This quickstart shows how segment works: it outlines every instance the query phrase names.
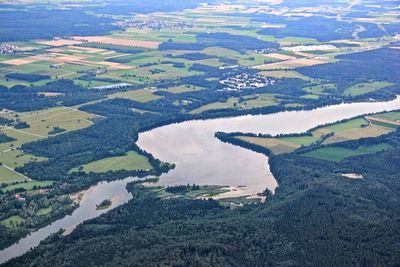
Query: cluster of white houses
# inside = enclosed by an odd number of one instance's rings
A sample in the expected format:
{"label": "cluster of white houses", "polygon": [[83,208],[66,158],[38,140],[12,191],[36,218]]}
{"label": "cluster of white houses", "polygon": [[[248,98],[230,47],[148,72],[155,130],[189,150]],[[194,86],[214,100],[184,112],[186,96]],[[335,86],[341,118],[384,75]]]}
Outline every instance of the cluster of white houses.
{"label": "cluster of white houses", "polygon": [[224,80],[221,80],[220,83],[225,86],[219,91],[238,91],[246,89],[255,89],[264,87],[275,84],[275,80],[259,75],[255,74],[251,74],[243,73],[235,76],[230,77]]}

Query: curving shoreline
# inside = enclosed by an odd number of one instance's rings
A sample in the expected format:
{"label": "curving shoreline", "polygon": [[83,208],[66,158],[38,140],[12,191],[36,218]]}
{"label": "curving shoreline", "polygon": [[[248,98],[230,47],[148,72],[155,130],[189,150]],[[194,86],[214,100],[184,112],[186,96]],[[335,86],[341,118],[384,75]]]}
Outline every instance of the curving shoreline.
{"label": "curving shoreline", "polygon": [[[159,185],[171,185],[193,183],[202,185],[209,184],[215,185],[246,186],[245,194],[256,194],[267,188],[273,191],[278,185],[269,169],[265,155],[221,142],[213,136],[218,131],[230,132],[239,131],[272,134],[272,135],[303,132],[318,125],[345,119],[365,114],[400,109],[400,98],[387,102],[378,102],[343,104],[324,107],[312,110],[288,111],[264,115],[254,115],[204,120],[187,121],[156,128],[140,134],[137,144],[143,149],[152,153],[155,157],[167,162],[172,162],[176,164],[176,168],[160,177]],[[4,263],[10,259],[21,255],[37,245],[52,233],[56,233],[61,229],[65,229],[64,234],[69,234],[76,226],[84,221],[94,218],[129,201],[132,196],[126,191],[126,184],[137,179],[131,177],[126,179],[109,182],[101,182],[82,192],[83,193],[80,205],[73,213],[29,235],[10,247],[0,251],[0,263]],[[106,198],[112,199],[112,204],[110,208],[102,210],[96,210],[96,205]]]}

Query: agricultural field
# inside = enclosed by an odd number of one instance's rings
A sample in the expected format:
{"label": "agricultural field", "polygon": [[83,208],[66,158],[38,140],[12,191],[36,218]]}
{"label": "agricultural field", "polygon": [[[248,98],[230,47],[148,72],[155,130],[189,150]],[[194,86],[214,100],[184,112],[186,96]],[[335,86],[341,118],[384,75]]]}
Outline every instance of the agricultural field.
{"label": "agricultural field", "polygon": [[278,102],[273,95],[263,94],[259,94],[261,95],[249,96],[241,100],[237,98],[231,97],[233,98],[229,98],[224,102],[217,102],[208,104],[194,110],[189,113],[193,114],[199,114],[206,111],[210,110],[227,109],[234,109],[243,110],[256,108],[274,106],[278,104]]}
{"label": "agricultural field", "polygon": [[277,138],[267,138],[257,137],[243,136],[239,136],[235,138],[237,138],[243,141],[263,147],[268,149],[277,155],[280,154],[289,153],[294,151],[301,146],[298,145],[290,142],[286,142],[281,140]]}
{"label": "agricultural field", "polygon": [[148,170],[152,168],[147,158],[133,151],[129,151],[126,155],[122,156],[106,158],[101,160],[86,164],[81,167],[70,170],[72,172],[80,170],[88,173],[92,172],[96,173],[100,173],[110,171],[127,170],[131,171],[136,170]]}
{"label": "agricultural field", "polygon": [[393,84],[386,82],[373,82],[371,83],[363,83],[357,84],[346,89],[344,93],[346,95],[352,96],[356,96],[360,95],[365,94],[379,90],[389,86]]}
{"label": "agricultural field", "polygon": [[59,108],[53,108],[51,109],[17,114],[20,120],[28,123],[30,127],[20,131],[29,134],[40,137],[45,138],[50,135],[56,135],[57,133],[52,134],[51,132],[56,128],[63,129],[62,133],[77,130],[88,127],[94,123],[90,120],[96,117],[95,115],[91,114],[72,108],[61,107]]}
{"label": "agricultural field", "polygon": [[3,165],[4,166],[0,166],[0,183],[4,183],[5,184],[9,183],[26,181],[27,179],[27,178],[11,169]]}
{"label": "agricultural field", "polygon": [[204,89],[203,88],[196,86],[182,85],[180,86],[176,86],[168,88],[164,91],[166,91],[170,93],[178,94],[183,93],[196,91]]}
{"label": "agricultural field", "polygon": [[[393,132],[400,124],[396,119],[400,116],[398,112],[388,112],[390,113],[385,113],[348,120],[344,122],[335,123],[327,126],[318,127],[310,131],[306,134],[293,136],[273,137],[266,137],[244,136],[238,135],[237,138],[243,141],[269,149],[274,154],[280,154],[292,152],[302,147],[306,147],[318,143],[325,145],[333,144],[353,140],[372,137],[378,137]],[[331,152],[331,147],[326,151]]]}
{"label": "agricultural field", "polygon": [[61,108],[54,108],[37,111],[27,112],[8,112],[6,117],[12,118],[16,118],[20,121],[28,124],[28,128],[19,129],[8,126],[0,126],[1,131],[8,136],[14,138],[14,141],[4,143],[0,144],[0,161],[2,165],[0,168],[0,178],[2,183],[9,183],[29,180],[29,178],[15,171],[14,168],[21,167],[30,162],[38,162],[48,160],[44,157],[36,156],[24,152],[20,147],[24,144],[43,139],[63,133],[88,127],[94,124],[90,119],[97,117],[95,115],[80,111],[76,109],[60,107]]}
{"label": "agricultural field", "polygon": [[137,90],[133,90],[125,92],[117,93],[109,95],[110,100],[111,99],[120,98],[127,99],[144,103],[145,102],[156,100],[161,98],[161,96],[154,95],[153,90],[149,88],[145,89]]}
{"label": "agricultural field", "polygon": [[307,153],[303,154],[304,156],[319,159],[330,161],[339,162],[349,157],[370,154],[372,154],[386,150],[391,147],[387,144],[381,144],[366,146],[362,146],[356,149],[351,149],[333,146],[333,147],[320,148]]}
{"label": "agricultural field", "polygon": [[32,190],[35,188],[46,188],[51,187],[54,183],[54,181],[25,181],[23,182],[14,184],[1,188],[0,190],[4,192],[11,191],[21,188],[27,191]]}
{"label": "agricultural field", "polygon": [[268,77],[280,79],[285,78],[292,78],[305,80],[309,80],[310,78],[299,73],[295,71],[285,70],[276,70],[274,71],[262,71],[258,74]]}

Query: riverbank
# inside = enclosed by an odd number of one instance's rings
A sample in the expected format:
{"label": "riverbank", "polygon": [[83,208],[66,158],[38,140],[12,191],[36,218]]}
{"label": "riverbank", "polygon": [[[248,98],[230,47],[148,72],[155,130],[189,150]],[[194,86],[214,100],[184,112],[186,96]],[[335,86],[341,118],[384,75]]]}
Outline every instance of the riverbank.
{"label": "riverbank", "polygon": [[[389,102],[358,103],[337,105],[306,111],[289,111],[266,115],[253,116],[249,115],[239,117],[185,122],[154,129],[139,135],[138,145],[142,149],[147,150],[163,161],[176,163],[176,168],[165,174],[161,175],[157,185],[164,186],[169,186],[185,184],[230,186],[235,187],[246,185],[246,196],[262,192],[267,188],[272,192],[279,185],[269,169],[268,160],[264,155],[223,143],[214,137],[215,132],[221,131],[228,132],[242,131],[271,134],[275,135],[280,134],[303,132],[320,124],[324,124],[365,114],[400,108],[400,98]],[[133,182],[135,178],[126,179],[110,182],[102,182],[84,191],[80,205],[72,214],[45,227],[21,240],[16,244],[0,252],[0,258],[2,262],[23,254],[31,248],[37,246],[41,240],[62,228],[66,229],[65,234],[69,234],[76,226],[86,220],[99,216],[108,210],[97,211],[95,206],[106,198],[112,199],[113,204],[110,210],[129,201],[132,197],[126,189],[127,183]]]}

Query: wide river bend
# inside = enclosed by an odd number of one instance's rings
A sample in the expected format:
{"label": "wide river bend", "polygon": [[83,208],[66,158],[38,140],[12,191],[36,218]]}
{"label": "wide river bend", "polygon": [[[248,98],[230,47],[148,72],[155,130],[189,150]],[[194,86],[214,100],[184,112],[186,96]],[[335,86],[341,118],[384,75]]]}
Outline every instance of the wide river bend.
{"label": "wide river bend", "polygon": [[[161,176],[158,184],[163,185],[189,184],[240,186],[242,194],[249,195],[260,192],[267,188],[273,191],[278,185],[270,171],[267,159],[264,155],[232,145],[221,142],[213,136],[216,131],[231,132],[246,132],[270,134],[275,135],[279,134],[300,133],[316,126],[365,114],[400,109],[400,97],[392,101],[344,104],[329,106],[307,111],[290,111],[265,115],[245,116],[205,120],[196,120],[173,124],[154,129],[140,134],[138,142],[139,146],[161,160],[176,164],[176,168],[168,173]],[[112,199],[113,204],[110,209],[120,206],[130,200],[131,196],[126,189],[127,184],[136,178],[125,178],[127,179],[110,182],[101,182],[82,192],[82,200],[79,207],[71,214],[29,235],[10,247],[0,251],[0,263],[3,263],[14,257],[20,256],[39,243],[51,234],[65,228],[69,234],[77,225],[87,220],[99,216],[108,210],[96,210],[96,205],[105,199]]]}

